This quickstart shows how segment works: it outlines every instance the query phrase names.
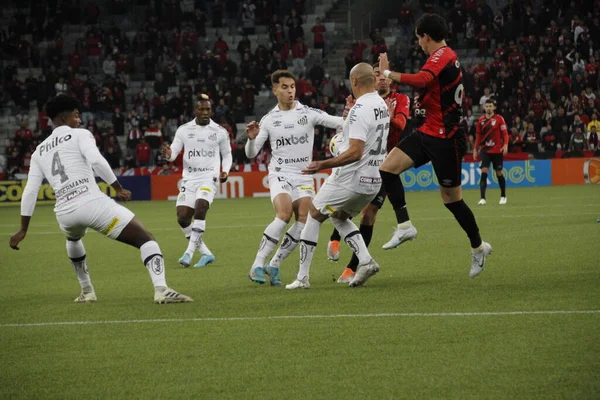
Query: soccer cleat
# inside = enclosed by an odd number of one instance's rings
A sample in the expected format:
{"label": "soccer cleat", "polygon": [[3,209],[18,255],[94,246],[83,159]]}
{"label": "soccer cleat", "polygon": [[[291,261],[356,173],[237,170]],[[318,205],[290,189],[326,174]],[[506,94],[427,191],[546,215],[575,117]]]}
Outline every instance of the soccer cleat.
{"label": "soccer cleat", "polygon": [[310,284],[308,278],[309,277],[305,277],[301,280],[296,279],[295,281],[290,284],[286,285],[285,288],[289,290],[300,289],[308,289],[310,288]]}
{"label": "soccer cleat", "polygon": [[349,268],[345,268],[345,269],[338,279],[336,283],[350,283],[354,277],[356,272]]}
{"label": "soccer cleat", "polygon": [[97,302],[97,298],[95,292],[85,293],[82,292],[78,297],[74,299],[74,302],[79,303]]}
{"label": "soccer cleat", "polygon": [[329,241],[328,243],[327,252],[327,256],[329,260],[334,261],[338,261],[340,257],[339,250],[340,246],[340,242],[338,241]]}
{"label": "soccer cleat", "polygon": [[480,251],[472,249],[472,259],[470,272],[469,274],[470,278],[474,278],[480,274],[483,270],[485,265],[486,258],[492,253],[492,248],[490,244],[486,242],[482,242],[483,249]]}
{"label": "soccer cleat", "polygon": [[194,300],[190,297],[182,294],[170,288],[168,288],[162,292],[155,292],[154,299],[154,303],[159,304],[182,303],[194,302],[192,301]]}
{"label": "soccer cleat", "polygon": [[357,271],[353,279],[349,282],[349,287],[358,287],[364,285],[369,278],[379,272],[380,268],[378,264],[372,259],[368,263],[360,267]]}
{"label": "soccer cleat", "polygon": [[480,199],[480,201],[476,204],[479,205],[486,205],[487,203],[486,199]]}
{"label": "soccer cleat", "polygon": [[203,254],[200,259],[198,263],[193,266],[197,268],[206,266],[209,264],[213,263],[215,260],[215,256],[211,254]]}
{"label": "soccer cleat", "polygon": [[191,255],[186,252],[183,255],[178,261],[181,266],[185,268],[188,268],[190,265],[192,261],[192,259]]}
{"label": "soccer cleat", "polygon": [[259,266],[260,267],[253,267],[248,275],[249,279],[254,282],[256,283],[263,284],[266,282],[265,275],[265,270],[263,267]]}
{"label": "soccer cleat", "polygon": [[392,249],[397,247],[401,244],[407,241],[415,239],[417,235],[417,231],[415,227],[411,225],[410,227],[404,229],[400,228],[396,228],[392,237],[389,241],[381,247],[386,250]]}
{"label": "soccer cleat", "polygon": [[271,286],[281,286],[284,284],[280,281],[279,274],[279,268],[277,267],[273,267],[269,265],[265,268],[265,272],[269,277]]}
{"label": "soccer cleat", "polygon": [[502,205],[506,204],[507,202],[507,198],[505,197],[501,197],[499,201],[499,204]]}

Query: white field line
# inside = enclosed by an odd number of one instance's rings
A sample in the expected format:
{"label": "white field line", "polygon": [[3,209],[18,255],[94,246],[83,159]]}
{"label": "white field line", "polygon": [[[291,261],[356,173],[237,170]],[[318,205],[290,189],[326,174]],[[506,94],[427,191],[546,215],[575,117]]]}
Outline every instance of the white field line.
{"label": "white field line", "polygon": [[[477,215],[476,219],[502,219],[525,218],[551,218],[557,218],[579,216],[600,216],[600,209],[598,212],[576,213],[563,213],[559,214],[555,213],[526,214],[516,215]],[[209,226],[208,230],[219,229],[238,229],[260,227],[265,227],[268,225],[268,221],[263,222],[265,223],[259,224],[229,225],[215,226]],[[33,225],[33,227],[48,226],[57,226],[57,231],[32,231],[28,232],[28,235],[40,235],[63,234],[58,228],[57,223],[52,224],[47,224]],[[445,217],[430,217],[416,218],[413,220],[417,221],[421,220],[426,221],[454,220],[455,217],[447,216]],[[167,227],[157,228],[153,227],[149,229],[150,232],[159,231],[179,231],[180,227]],[[15,231],[2,231],[0,235],[12,235]],[[8,225],[16,229],[18,229],[18,225],[14,224],[15,225]]]}
{"label": "white field line", "polygon": [[127,324],[160,323],[212,322],[289,320],[326,319],[376,318],[404,318],[419,317],[423,318],[434,317],[440,318],[453,317],[517,316],[538,315],[562,315],[585,314],[600,314],[600,310],[543,310],[539,311],[510,311],[488,312],[452,312],[430,313],[377,313],[355,314],[311,315],[290,315],[255,317],[215,317],[193,318],[150,319],[115,320],[93,321],[73,321],[51,322],[18,323],[0,324],[0,328],[23,327],[70,326],[75,325],[104,325]]}

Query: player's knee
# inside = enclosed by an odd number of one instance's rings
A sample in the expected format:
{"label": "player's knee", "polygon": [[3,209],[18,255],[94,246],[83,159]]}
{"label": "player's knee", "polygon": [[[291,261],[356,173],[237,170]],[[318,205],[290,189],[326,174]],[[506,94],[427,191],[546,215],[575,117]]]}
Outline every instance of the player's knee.
{"label": "player's knee", "polygon": [[498,169],[497,171],[496,169],[496,176],[498,177],[503,176],[503,171],[502,169]]}
{"label": "player's knee", "polygon": [[184,228],[188,227],[191,223],[192,221],[191,217],[189,217],[186,215],[178,215],[177,217],[177,221],[180,226],[180,227]]}
{"label": "player's knee", "polygon": [[374,206],[368,206],[364,211],[361,220],[361,225],[373,226],[375,223],[377,213],[378,209]]}
{"label": "player's knee", "polygon": [[276,217],[281,220],[287,223],[291,220],[293,212],[291,208],[290,209],[284,208],[286,209],[277,210],[276,213]]}
{"label": "player's knee", "polygon": [[481,173],[484,174],[488,174],[489,170],[488,168],[481,168]]}

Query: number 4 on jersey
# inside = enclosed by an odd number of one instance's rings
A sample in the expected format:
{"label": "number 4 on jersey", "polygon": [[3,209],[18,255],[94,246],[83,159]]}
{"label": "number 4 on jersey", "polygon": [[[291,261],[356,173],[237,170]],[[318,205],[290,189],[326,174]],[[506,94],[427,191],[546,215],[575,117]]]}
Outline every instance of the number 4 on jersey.
{"label": "number 4 on jersey", "polygon": [[61,162],[60,157],[58,152],[56,152],[53,157],[51,168],[51,172],[53,176],[61,175],[60,176],[61,183],[64,183],[69,179],[67,173],[66,175],[65,169]]}

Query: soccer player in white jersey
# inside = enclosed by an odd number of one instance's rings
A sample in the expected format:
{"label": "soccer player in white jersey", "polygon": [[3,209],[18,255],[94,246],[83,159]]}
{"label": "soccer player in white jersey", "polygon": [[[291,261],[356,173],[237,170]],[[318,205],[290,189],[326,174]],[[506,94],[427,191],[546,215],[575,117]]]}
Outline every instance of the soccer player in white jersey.
{"label": "soccer player in white jersey", "polygon": [[109,237],[140,249],[141,258],[149,273],[155,289],[154,303],[171,303],[192,302],[192,299],[169,288],[166,283],[164,259],[159,246],[152,236],[130,210],[120,205],[100,191],[95,181],[94,172],[107,183],[113,187],[120,199],[126,201],[131,198],[131,192],[121,186],[110,167],[97,148],[94,137],[88,130],[76,128],[81,124],[78,111],[79,105],[75,99],[65,95],[58,95],[47,104],[47,113],[55,128],[50,136],[39,145],[31,158],[31,164],[27,182],[21,201],[21,229],[10,238],[9,246],[18,251],[18,244],[25,239],[34,210],[39,189],[44,178],[51,184],[56,197],[55,212],[60,228],[66,236],[66,249],[81,287],[81,293],[74,302],[95,302],[97,298],[88,271],[85,248],[81,239],[86,233],[89,227]]}
{"label": "soccer player in white jersey", "polygon": [[[206,229],[206,214],[213,201],[219,183],[227,180],[232,163],[231,148],[228,131],[210,119],[212,111],[210,100],[207,95],[202,95],[195,108],[195,119],[179,127],[171,145],[164,143],[161,147],[161,155],[169,161],[174,161],[182,150],[184,151],[183,160],[183,178],[176,204],[177,220],[185,235],[189,240],[188,247],[178,262],[184,267],[190,267],[196,249],[200,251],[201,255],[199,262],[193,267],[203,267],[215,261],[215,257],[202,240],[203,234]],[[192,224],[192,215],[195,221]]]}
{"label": "soccer player in white jersey", "polygon": [[[343,118],[329,115],[322,111],[308,107],[295,100],[296,88],[294,75],[286,70],[277,70],[272,75],[273,93],[277,96],[278,104],[263,117],[259,125],[254,121],[248,124],[246,131],[248,138],[245,148],[246,155],[250,158],[255,157],[262,148],[265,142],[269,140],[272,154],[268,168],[269,172],[268,178],[271,200],[275,210],[276,217],[265,229],[257,254],[250,270],[249,277],[252,281],[261,284],[265,283],[265,273],[269,276],[271,285],[280,287],[279,270],[280,262],[297,246],[314,193],[314,183],[311,176],[302,175],[302,169],[312,160],[314,137],[314,126],[321,125],[331,128],[342,129]],[[295,222],[286,233],[281,245],[269,264],[265,266],[266,259],[278,243],[281,235],[292,216],[294,212]]]}
{"label": "soccer player in white jersey", "polygon": [[313,174],[323,169],[336,168],[314,198],[306,224],[300,236],[300,265],[296,280],[290,284],[285,289],[309,289],[309,270],[318,240],[321,225],[326,219],[331,217],[332,223],[359,259],[359,268],[354,277],[349,283],[350,287],[360,286],[381,269],[371,256],[357,226],[348,218],[358,215],[365,206],[370,203],[380,190],[381,180],[379,173],[379,165],[385,160],[387,139],[390,122],[390,114],[388,106],[375,89],[375,75],[372,67],[366,63],[359,63],[350,72],[351,87],[356,100],[343,127],[343,131],[345,147],[339,155],[328,160],[311,162],[303,172],[307,174]]}

